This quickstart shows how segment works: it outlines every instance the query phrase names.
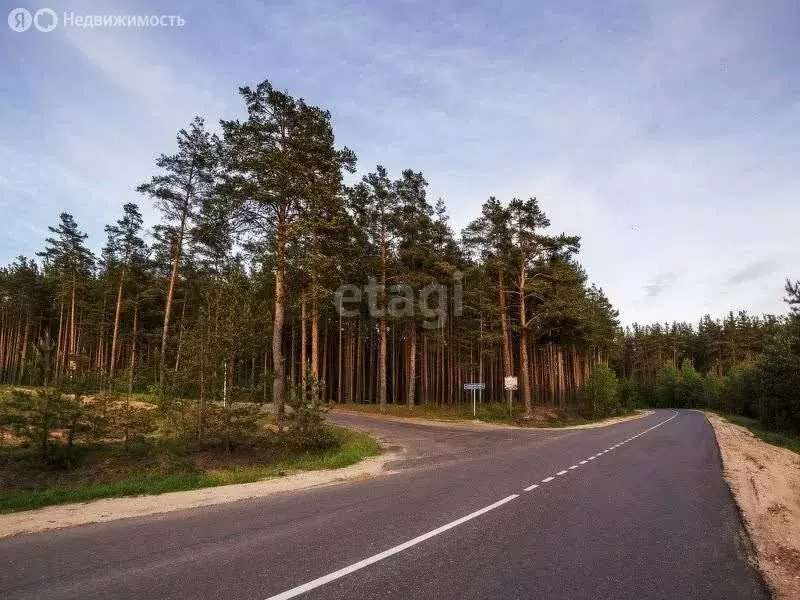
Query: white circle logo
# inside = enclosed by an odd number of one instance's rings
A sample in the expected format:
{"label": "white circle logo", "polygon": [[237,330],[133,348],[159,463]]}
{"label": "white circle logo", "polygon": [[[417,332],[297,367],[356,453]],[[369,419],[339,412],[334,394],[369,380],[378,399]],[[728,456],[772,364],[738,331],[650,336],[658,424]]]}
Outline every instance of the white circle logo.
{"label": "white circle logo", "polygon": [[33,17],[33,22],[36,28],[41,32],[47,33],[55,29],[58,23],[58,17],[55,11],[49,8],[44,8],[37,10]]}
{"label": "white circle logo", "polygon": [[31,13],[26,8],[15,8],[10,11],[8,15],[8,24],[11,29],[16,32],[23,32],[30,28],[33,21]]}

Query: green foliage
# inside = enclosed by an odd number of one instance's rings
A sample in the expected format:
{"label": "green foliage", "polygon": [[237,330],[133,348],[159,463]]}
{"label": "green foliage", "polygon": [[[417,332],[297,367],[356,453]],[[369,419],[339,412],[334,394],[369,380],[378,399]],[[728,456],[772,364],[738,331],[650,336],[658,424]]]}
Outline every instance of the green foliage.
{"label": "green foliage", "polygon": [[220,444],[229,452],[238,446],[250,443],[263,433],[264,421],[259,405],[240,403],[228,404],[230,405],[214,404],[207,404],[203,415],[205,426],[203,433],[203,441],[207,444]]}
{"label": "green foliage", "polygon": [[640,394],[639,384],[637,380],[625,377],[619,380],[619,400],[621,408],[623,412],[630,412],[642,406],[642,400]]}
{"label": "green foliage", "polygon": [[781,431],[800,433],[800,356],[791,352],[789,339],[782,339],[771,346],[757,364],[754,375],[759,418],[764,426]]}
{"label": "green foliage", "polygon": [[290,386],[288,401],[291,411],[287,436],[290,445],[296,448],[307,450],[329,448],[335,444],[335,439],[329,427],[325,424],[322,409],[316,400],[320,397],[320,385],[309,372],[306,376],[306,385]]}
{"label": "green foliage", "polygon": [[593,369],[586,383],[585,391],[592,408],[593,419],[620,414],[622,407],[620,399],[620,385],[615,373],[606,363],[598,363]]}
{"label": "green foliage", "polygon": [[655,393],[656,405],[659,407],[667,407],[678,408],[683,407],[683,400],[680,396],[681,386],[681,373],[672,362],[667,362],[662,369],[661,377],[656,388]]}
{"label": "green foliage", "polygon": [[720,393],[717,408],[723,412],[747,416],[756,416],[756,409],[754,402],[757,393],[756,384],[756,364],[751,362],[744,362],[734,366],[727,375],[721,378]]}
{"label": "green foliage", "polygon": [[678,385],[677,394],[682,406],[686,408],[700,408],[705,406],[706,398],[705,381],[701,374],[697,372],[689,359],[684,359],[680,372],[680,380]]}

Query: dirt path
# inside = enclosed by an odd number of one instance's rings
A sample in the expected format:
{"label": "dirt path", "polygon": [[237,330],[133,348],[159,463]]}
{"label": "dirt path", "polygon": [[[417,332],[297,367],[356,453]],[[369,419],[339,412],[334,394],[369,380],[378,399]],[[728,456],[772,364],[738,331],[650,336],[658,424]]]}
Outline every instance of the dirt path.
{"label": "dirt path", "polygon": [[754,545],[758,564],[776,599],[784,600],[800,600],[800,455],[789,450],[768,444],[760,440],[745,428],[735,425],[716,415],[708,413],[707,417],[714,429],[721,452],[725,476],[741,511],[746,528]]}
{"label": "dirt path", "polygon": [[557,427],[529,427],[500,423],[485,422],[478,419],[451,419],[453,420],[399,416],[356,410],[351,410],[334,407],[328,410],[332,414],[339,414],[352,415],[380,420],[414,424],[434,427],[461,428],[468,430],[488,430],[509,429],[521,431],[553,431],[589,429],[604,427],[647,416],[654,412],[651,410],[638,410],[636,414],[619,417],[612,417],[598,421],[576,425]]}

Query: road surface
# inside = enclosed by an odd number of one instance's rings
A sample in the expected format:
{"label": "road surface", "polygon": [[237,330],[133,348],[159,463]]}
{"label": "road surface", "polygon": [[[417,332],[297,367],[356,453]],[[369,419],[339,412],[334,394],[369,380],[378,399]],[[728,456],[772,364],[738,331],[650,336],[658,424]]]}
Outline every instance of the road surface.
{"label": "road surface", "polygon": [[333,421],[373,432],[388,446],[404,446],[408,452],[391,466],[396,472],[387,477],[144,518],[106,523],[0,540],[0,598],[181,599],[375,598],[380,600],[422,598],[463,600],[476,598],[697,599],[767,599],[760,577],[749,563],[738,513],[721,474],[720,458],[712,430],[700,412],[658,411],[646,417],[604,428],[552,431],[435,427],[343,414],[330,415]]}

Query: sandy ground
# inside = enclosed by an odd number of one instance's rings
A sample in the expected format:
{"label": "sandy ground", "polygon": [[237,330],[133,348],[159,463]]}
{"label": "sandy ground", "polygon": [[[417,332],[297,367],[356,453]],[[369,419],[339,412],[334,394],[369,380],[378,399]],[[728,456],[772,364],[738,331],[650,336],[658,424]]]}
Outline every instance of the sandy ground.
{"label": "sandy ground", "polygon": [[653,413],[653,410],[641,410],[632,415],[611,418],[595,422],[578,425],[559,427],[528,427],[499,423],[491,423],[482,421],[478,419],[468,420],[441,420],[417,417],[410,417],[387,415],[363,411],[332,408],[330,412],[356,415],[371,418],[437,427],[475,429],[508,429],[537,431],[544,430],[562,430],[598,428],[644,417]]}
{"label": "sandy ground", "polygon": [[789,450],[768,444],[755,437],[746,428],[732,424],[717,415],[706,413],[714,429],[721,452],[725,476],[736,500],[754,547],[758,565],[775,598],[783,600],[800,600],[800,455]]}
{"label": "sandy ground", "polygon": [[340,469],[302,472],[284,477],[244,484],[236,484],[154,495],[104,499],[84,503],[61,505],[16,513],[0,515],[0,537],[5,537],[91,523],[144,516],[267,496],[277,493],[330,485],[345,481],[379,476],[390,473],[384,468],[387,463],[398,458],[398,454],[386,453]]}

